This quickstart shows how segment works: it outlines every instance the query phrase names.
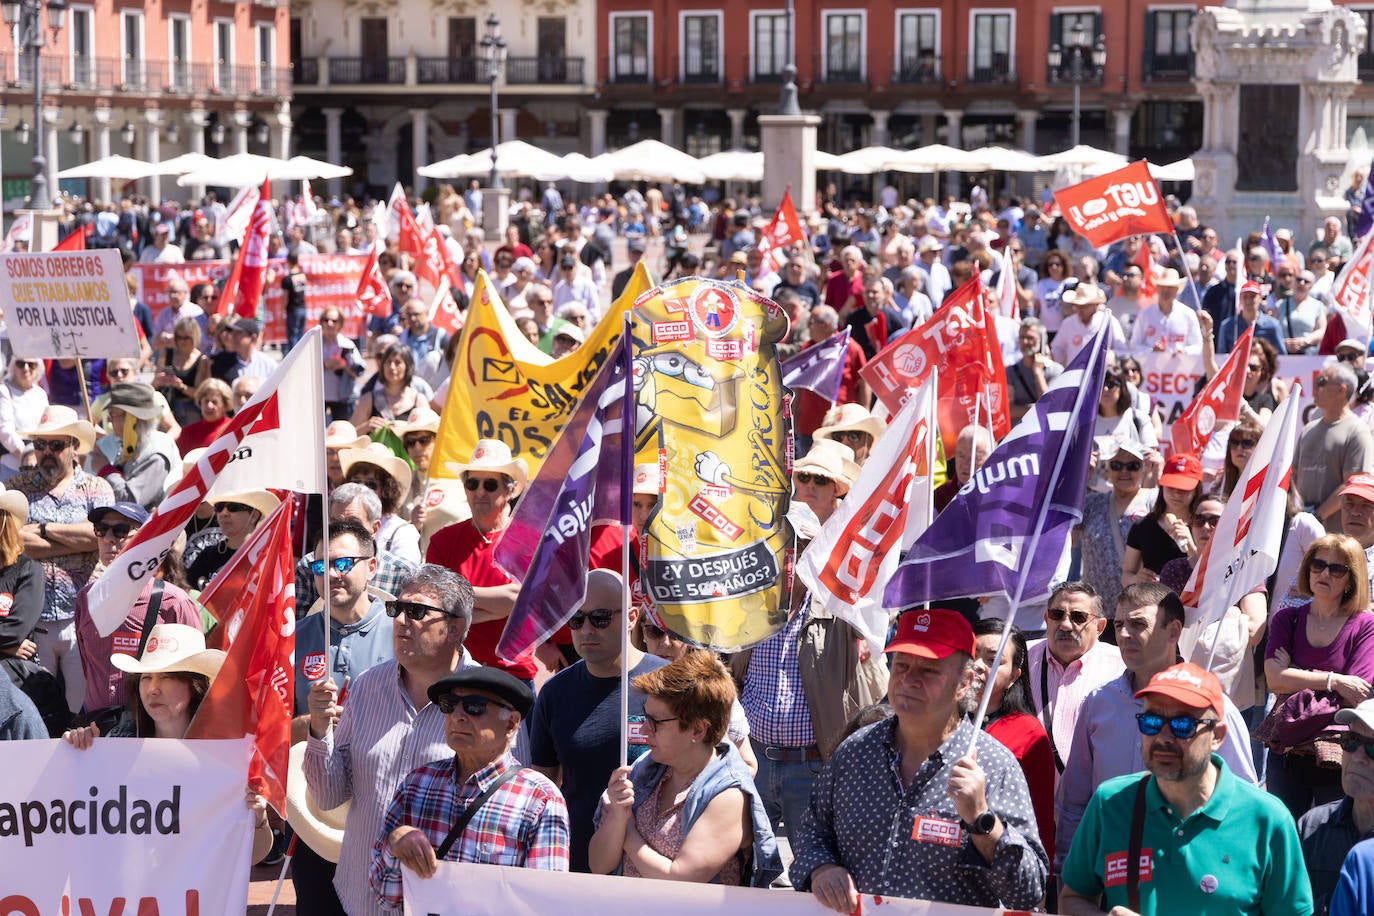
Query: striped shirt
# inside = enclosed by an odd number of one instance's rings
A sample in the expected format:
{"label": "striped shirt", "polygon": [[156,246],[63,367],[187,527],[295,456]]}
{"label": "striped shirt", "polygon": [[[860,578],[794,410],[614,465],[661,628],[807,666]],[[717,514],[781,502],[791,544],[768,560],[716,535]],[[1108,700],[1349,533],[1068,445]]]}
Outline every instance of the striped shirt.
{"label": "striped shirt", "polygon": [[[61,496],[54,494],[38,469],[24,470],[6,481],[6,487],[24,494],[29,501],[29,523],[68,524],[85,523],[92,508],[113,506],[115,500],[110,484],[104,479],[76,467]],[[45,580],[44,606],[40,616],[43,622],[73,617],[77,593],[89,582],[97,561],[97,550],[70,552],[41,559]]]}
{"label": "striped shirt", "polygon": [[[532,769],[525,769],[500,788],[479,809],[445,857],[445,861],[511,866],[552,871],[569,870],[569,830],[567,806],[554,783]],[[407,777],[389,806],[372,850],[370,886],[385,908],[399,910],[402,905],[401,865],[389,848],[388,839],[397,826],[408,825],[423,831],[436,852],[463,811],[508,769],[521,765],[508,753],[458,784],[454,757],[421,767]]]}
{"label": "striped shirt", "polygon": [[[762,744],[802,748],[814,744],[816,740],[798,664],[798,650],[801,632],[808,615],[803,609],[794,614],[782,630],[757,645],[751,654],[740,699],[747,716],[752,738]],[[802,604],[804,608],[809,607],[809,601]]]}
{"label": "striped shirt", "polygon": [[[445,717],[432,702],[416,711],[402,682],[398,662],[388,659],[363,672],[352,681],[342,714],[336,726],[320,738],[308,736],[303,768],[309,793],[325,811],[351,799],[334,885],[343,908],[352,916],[386,913],[367,883],[373,843],[381,830],[386,808],[407,775],[426,764],[453,757],[445,739]],[[465,655],[462,667],[472,666]]]}

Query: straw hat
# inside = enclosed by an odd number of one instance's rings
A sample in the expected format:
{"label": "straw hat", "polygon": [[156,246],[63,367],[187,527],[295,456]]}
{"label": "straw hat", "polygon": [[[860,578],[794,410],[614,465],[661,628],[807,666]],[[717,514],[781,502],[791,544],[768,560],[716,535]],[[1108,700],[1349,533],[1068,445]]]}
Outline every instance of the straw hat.
{"label": "straw hat", "polygon": [[363,448],[371,441],[367,436],[359,436],[353,424],[345,420],[336,420],[326,426],[325,443],[326,449]]}
{"label": "straw hat", "polygon": [[854,403],[845,403],[831,408],[825,415],[822,426],[815,431],[813,438],[816,440],[833,438],[834,433],[853,431],[867,432],[872,436],[875,443],[885,430],[885,423],[861,405]]}
{"label": "straw hat", "polygon": [[528,467],[523,458],[514,458],[508,445],[500,440],[488,439],[479,439],[476,445],[471,459],[468,463],[446,462],[446,467],[453,475],[461,477],[465,472],[472,471],[501,473],[513,478],[516,484],[515,495],[519,495],[525,488],[528,482]]}
{"label": "straw hat", "polygon": [[409,421],[395,423],[392,428],[400,438],[412,432],[430,432],[437,435],[441,418],[439,414],[428,408],[422,406],[413,413]]}
{"label": "straw hat", "polygon": [[837,483],[837,495],[844,496],[860,474],[860,468],[854,461],[854,453],[848,446],[834,440],[816,437],[813,442],[812,448],[800,459],[795,462],[792,474],[807,472],[820,475]]}
{"label": "straw hat", "polygon": [[88,421],[80,419],[73,408],[62,405],[49,405],[44,411],[36,428],[20,432],[21,438],[30,439],[37,437],[53,437],[66,436],[76,439],[78,443],[77,449],[78,453],[89,452],[93,447],[97,437],[96,430]]}
{"label": "straw hat", "polygon": [[21,526],[27,523],[29,512],[28,500],[23,493],[12,490],[0,491],[0,510],[9,514],[16,523]]}
{"label": "straw hat", "polygon": [[1097,284],[1084,283],[1079,283],[1075,288],[1063,291],[1060,300],[1074,306],[1106,303],[1106,294]]}
{"label": "straw hat", "polygon": [[1166,268],[1160,276],[1156,277],[1154,281],[1156,288],[1162,287],[1177,290],[1183,288],[1187,282],[1179,273],[1175,268]]}
{"label": "straw hat", "polygon": [[346,819],[352,803],[348,801],[336,808],[325,810],[318,805],[307,788],[303,767],[306,743],[302,741],[290,746],[289,767],[286,789],[286,821],[310,849],[330,862],[338,863]]}
{"label": "straw hat", "polygon": [[280,503],[280,499],[268,491],[262,490],[228,494],[212,493],[208,501],[213,504],[226,503],[240,503],[249,506],[258,511],[264,519],[274,511]]}
{"label": "straw hat", "polygon": [[143,655],[139,658],[119,653],[111,655],[111,662],[116,668],[129,673],[163,673],[182,672],[200,674],[212,679],[216,676],[227,654],[220,650],[206,648],[203,634],[196,628],[182,624],[162,623],[153,627]]}
{"label": "straw hat", "polygon": [[409,464],[381,443],[369,441],[364,448],[347,448],[340,451],[339,457],[343,475],[347,478],[352,467],[358,464],[367,464],[375,466],[396,480],[402,493],[408,493],[412,484],[413,472]]}

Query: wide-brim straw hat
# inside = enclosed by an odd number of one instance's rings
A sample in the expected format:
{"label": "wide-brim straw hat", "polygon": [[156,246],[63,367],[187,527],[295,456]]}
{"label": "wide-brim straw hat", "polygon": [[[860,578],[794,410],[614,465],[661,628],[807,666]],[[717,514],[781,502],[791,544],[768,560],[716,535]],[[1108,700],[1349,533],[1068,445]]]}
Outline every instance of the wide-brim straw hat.
{"label": "wide-brim straw hat", "polygon": [[371,440],[366,436],[360,436],[353,424],[345,420],[336,420],[327,425],[325,436],[325,447],[329,449],[364,448]]}
{"label": "wide-brim straw hat", "polygon": [[515,495],[519,495],[528,484],[528,466],[523,458],[515,458],[507,444],[500,440],[488,439],[479,439],[474,449],[471,460],[466,463],[446,462],[447,469],[454,475],[460,477],[468,471],[499,473],[512,477],[516,483]]}
{"label": "wide-brim straw hat", "polygon": [[385,444],[370,441],[365,447],[341,450],[339,454],[339,459],[344,477],[347,478],[352,467],[359,464],[369,464],[377,467],[397,481],[402,493],[408,493],[412,482],[413,472],[409,464],[389,449]]}
{"label": "wide-brim straw hat", "polygon": [[1097,284],[1081,283],[1074,288],[1063,292],[1061,296],[1061,301],[1074,306],[1080,305],[1105,303],[1107,299],[1104,291]]}
{"label": "wide-brim straw hat", "polygon": [[10,515],[15,522],[21,526],[27,523],[29,514],[29,506],[27,498],[23,493],[12,490],[0,491],[0,510]]}
{"label": "wide-brim straw hat", "polygon": [[62,405],[49,405],[44,411],[36,428],[20,432],[20,436],[25,439],[32,439],[36,437],[52,437],[67,436],[78,441],[77,449],[78,453],[86,453],[92,449],[97,437],[96,429],[87,421],[80,418],[73,408]]}
{"label": "wide-brim straw hat", "polygon": [[860,431],[870,433],[875,443],[886,429],[883,420],[875,416],[867,409],[857,403],[845,403],[831,408],[824,417],[822,425],[814,433],[814,439],[831,438],[837,432]]}
{"label": "wide-brim straw hat", "polygon": [[812,448],[800,459],[795,462],[792,473],[807,472],[820,475],[836,482],[838,495],[845,495],[852,486],[860,472],[860,467],[854,462],[854,454],[851,448],[835,440],[816,438],[813,442]]}
{"label": "wide-brim straw hat", "polygon": [[117,652],[111,656],[111,663],[117,668],[128,673],[167,673],[180,672],[200,674],[212,679],[216,676],[227,654],[220,650],[206,648],[204,637],[200,630],[183,624],[164,623],[153,626],[144,654],[138,658]]}
{"label": "wide-brim straw hat", "polygon": [[263,519],[272,513],[280,503],[280,499],[268,491],[261,490],[227,494],[212,494],[208,501],[213,504],[224,503],[240,503],[249,506],[258,511]]}
{"label": "wide-brim straw hat", "polygon": [[332,809],[325,809],[316,803],[307,786],[303,766],[306,744],[303,740],[291,746],[289,754],[289,768],[286,789],[286,821],[310,849],[328,861],[338,863],[344,829],[351,801]]}
{"label": "wide-brim straw hat", "polygon": [[441,418],[439,414],[427,408],[421,407],[414,412],[409,421],[394,423],[392,427],[396,434],[401,437],[414,432],[430,432],[437,435]]}

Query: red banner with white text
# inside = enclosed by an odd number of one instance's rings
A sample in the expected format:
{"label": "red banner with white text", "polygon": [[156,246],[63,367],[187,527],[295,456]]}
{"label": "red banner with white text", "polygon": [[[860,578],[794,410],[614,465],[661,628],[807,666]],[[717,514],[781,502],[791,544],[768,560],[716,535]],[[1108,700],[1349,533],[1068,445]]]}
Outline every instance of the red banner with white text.
{"label": "red banner with white text", "polygon": [[1148,164],[1142,160],[1110,173],[1054,192],[1054,196],[1063,216],[1073,230],[1087,239],[1092,246],[1098,248],[1132,235],[1152,233],[1172,233],[1174,228],[1156,183],[1148,168]]}

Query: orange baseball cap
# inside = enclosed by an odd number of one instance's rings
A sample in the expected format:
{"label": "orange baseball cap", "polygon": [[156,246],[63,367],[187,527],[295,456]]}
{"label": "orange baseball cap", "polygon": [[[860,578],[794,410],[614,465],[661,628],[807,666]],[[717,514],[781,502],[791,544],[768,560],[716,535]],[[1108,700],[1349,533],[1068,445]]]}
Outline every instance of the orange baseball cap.
{"label": "orange baseball cap", "polygon": [[1175,665],[1155,675],[1145,687],[1135,693],[1135,698],[1142,699],[1148,695],[1167,696],[1194,708],[1212,708],[1220,718],[1224,716],[1223,688],[1216,675],[1190,662]]}
{"label": "orange baseball cap", "polygon": [[967,619],[953,610],[934,609],[908,611],[899,617],[897,631],[885,649],[886,653],[900,652],[933,659],[944,659],[956,652],[963,652],[971,656],[976,655],[976,638]]}

